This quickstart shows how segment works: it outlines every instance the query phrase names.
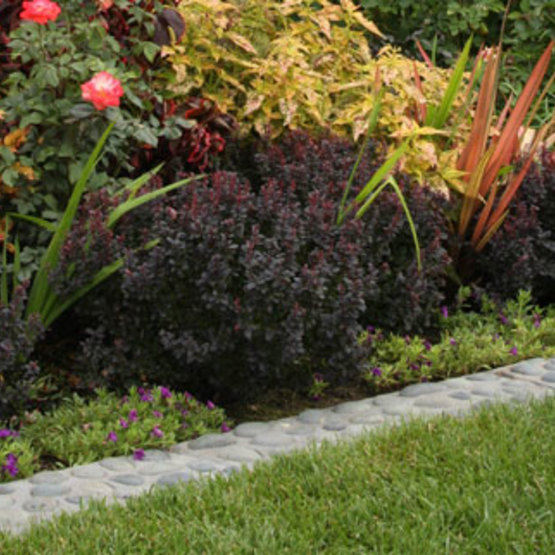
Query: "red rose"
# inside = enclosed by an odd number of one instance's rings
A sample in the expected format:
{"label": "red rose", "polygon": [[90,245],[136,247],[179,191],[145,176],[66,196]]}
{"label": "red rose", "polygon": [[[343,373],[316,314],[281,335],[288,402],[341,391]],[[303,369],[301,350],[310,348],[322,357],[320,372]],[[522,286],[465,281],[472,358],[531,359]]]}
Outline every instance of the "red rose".
{"label": "red rose", "polygon": [[55,2],[48,0],[33,0],[31,1],[23,1],[23,10],[20,14],[20,19],[33,21],[39,24],[45,24],[49,21],[55,21],[61,12],[60,6]]}
{"label": "red rose", "polygon": [[97,74],[89,81],[81,85],[82,97],[84,100],[92,102],[94,106],[97,110],[102,110],[110,106],[118,107],[120,103],[120,98],[124,93],[123,89],[119,80],[114,77],[109,73],[104,71]]}

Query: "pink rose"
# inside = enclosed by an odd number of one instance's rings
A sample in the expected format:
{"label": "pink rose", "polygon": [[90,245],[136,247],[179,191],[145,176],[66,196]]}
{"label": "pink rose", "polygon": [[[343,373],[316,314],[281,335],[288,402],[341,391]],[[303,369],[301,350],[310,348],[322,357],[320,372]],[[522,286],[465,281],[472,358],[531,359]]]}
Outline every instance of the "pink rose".
{"label": "pink rose", "polygon": [[60,6],[55,2],[48,0],[33,0],[31,1],[23,1],[23,9],[20,15],[20,20],[29,20],[41,24],[45,24],[49,21],[55,21],[61,12]]}
{"label": "pink rose", "polygon": [[84,100],[92,102],[94,106],[98,110],[103,110],[110,106],[118,107],[120,103],[120,98],[124,93],[120,81],[109,73],[104,71],[98,73],[89,81],[81,85],[82,97]]}

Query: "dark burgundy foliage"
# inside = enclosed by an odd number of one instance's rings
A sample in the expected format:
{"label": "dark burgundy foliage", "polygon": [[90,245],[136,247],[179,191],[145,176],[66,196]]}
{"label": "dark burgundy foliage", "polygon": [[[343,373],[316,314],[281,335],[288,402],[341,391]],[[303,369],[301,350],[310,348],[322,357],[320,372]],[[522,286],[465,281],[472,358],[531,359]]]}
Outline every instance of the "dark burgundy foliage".
{"label": "dark burgundy foliage", "polygon": [[[439,209],[443,200],[426,190],[410,188],[403,176],[398,176],[415,219],[423,249],[424,272],[418,275],[409,228],[395,193],[384,193],[362,220],[348,219],[341,228],[334,224],[343,187],[357,152],[339,139],[313,140],[301,133],[286,138],[281,147],[259,156],[260,180],[254,188],[236,173],[218,172],[152,207],[145,207],[121,227],[124,235],[136,225],[161,240],[153,250],[129,252],[122,272],[79,306],[79,312],[90,322],[89,337],[84,346],[83,367],[98,379],[120,384],[137,376],[229,399],[254,395],[272,386],[307,386],[314,371],[335,383],[357,376],[368,354],[369,345],[359,345],[356,338],[368,323],[415,332],[431,324],[442,299],[442,289],[448,257],[441,245],[443,227]],[[379,160],[370,153],[364,157],[356,187],[368,180]],[[75,275],[79,274],[86,259],[76,261]]]}
{"label": "dark burgundy foliage", "polygon": [[544,304],[555,302],[555,159],[553,154],[544,153],[541,166],[535,166],[525,179],[510,209],[509,215],[500,229],[476,260],[476,273],[480,278],[477,284],[496,299],[505,300],[515,296],[519,289],[531,289],[535,300]]}
{"label": "dark burgundy foliage", "polygon": [[36,342],[44,332],[38,317],[31,317],[27,322],[23,317],[26,298],[25,286],[19,286],[16,291],[11,301],[7,306],[0,304],[0,422],[5,422],[12,416],[22,412],[28,405],[33,396],[35,381],[39,373],[39,368],[36,362],[30,360]]}

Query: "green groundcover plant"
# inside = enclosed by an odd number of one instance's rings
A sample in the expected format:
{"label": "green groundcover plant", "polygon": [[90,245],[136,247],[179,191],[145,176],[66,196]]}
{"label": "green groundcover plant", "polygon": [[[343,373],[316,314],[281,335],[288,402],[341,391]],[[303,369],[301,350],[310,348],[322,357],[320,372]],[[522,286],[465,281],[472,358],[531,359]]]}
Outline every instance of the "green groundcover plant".
{"label": "green groundcover plant", "polygon": [[111,456],[132,455],[134,459],[141,460],[145,455],[144,450],[168,447],[210,432],[229,432],[231,422],[225,419],[224,412],[210,401],[203,405],[188,392],[178,393],[165,387],[146,388],[132,387],[127,394],[121,398],[105,390],[95,390],[95,398],[86,400],[74,395],[53,411],[45,414],[35,410],[24,417],[18,430],[7,428],[0,429],[0,482],[24,478],[38,471],[46,461],[58,468],[72,465],[83,464]]}
{"label": "green groundcover plant", "polygon": [[433,341],[417,335],[404,337],[393,334],[385,335],[379,330],[370,327],[361,337],[361,341],[371,342],[374,349],[365,378],[370,385],[378,390],[420,381],[430,381],[510,364],[527,358],[555,356],[555,307],[544,310],[531,304],[530,291],[521,291],[516,299],[509,301],[501,307],[486,296],[482,295],[480,312],[468,312],[464,310],[470,300],[470,288],[462,288],[459,293],[456,309],[450,316],[447,306],[441,307],[439,339]]}

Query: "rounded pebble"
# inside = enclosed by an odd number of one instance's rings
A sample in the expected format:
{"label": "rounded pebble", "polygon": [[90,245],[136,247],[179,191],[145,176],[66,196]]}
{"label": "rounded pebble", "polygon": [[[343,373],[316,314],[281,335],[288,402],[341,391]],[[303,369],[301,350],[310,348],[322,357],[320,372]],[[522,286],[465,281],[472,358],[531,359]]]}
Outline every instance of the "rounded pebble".
{"label": "rounded pebble", "polygon": [[130,486],[138,486],[144,484],[144,478],[136,474],[122,474],[124,475],[119,475],[109,478],[116,483],[125,485]]}
{"label": "rounded pebble", "polygon": [[189,448],[195,450],[223,447],[237,443],[237,439],[230,434],[207,434],[189,442]]}
{"label": "rounded pebble", "polygon": [[39,497],[59,497],[65,495],[70,492],[70,488],[66,485],[56,484],[42,484],[31,488],[30,493],[32,496]]}
{"label": "rounded pebble", "polygon": [[40,500],[30,500],[24,503],[22,506],[24,510],[30,513],[35,513],[47,511],[50,511],[54,509],[59,506],[59,501],[54,499],[42,499]]}
{"label": "rounded pebble", "polygon": [[68,480],[69,476],[68,475],[53,471],[48,472],[42,472],[31,477],[29,481],[33,484],[59,484],[63,482]]}
{"label": "rounded pebble", "polygon": [[109,458],[97,463],[101,466],[111,471],[118,472],[131,471],[135,467],[129,462],[123,458]]}
{"label": "rounded pebble", "polygon": [[411,385],[403,389],[399,394],[402,397],[415,397],[441,392],[445,390],[445,386],[440,383],[420,383]]}
{"label": "rounded pebble", "polygon": [[354,401],[343,403],[337,406],[332,409],[334,413],[341,414],[352,414],[364,412],[372,409],[372,399],[366,399],[359,401]]}
{"label": "rounded pebble", "polygon": [[270,423],[264,422],[251,422],[238,425],[232,432],[235,436],[243,438],[251,438],[261,434],[269,432],[273,427]]}
{"label": "rounded pebble", "polygon": [[543,381],[547,383],[555,383],[555,371],[549,371],[543,376],[542,381]]}
{"label": "rounded pebble", "polygon": [[280,432],[270,432],[270,433],[260,436],[255,437],[251,442],[254,445],[265,447],[287,447],[291,445],[294,441],[292,437],[287,435]]}
{"label": "rounded pebble", "polygon": [[469,400],[472,398],[471,394],[466,391],[456,391],[454,392],[449,394],[449,397],[457,400],[461,400],[464,401]]}
{"label": "rounded pebble", "polygon": [[159,481],[155,482],[160,485],[171,485],[176,484],[180,482],[187,482],[194,478],[194,474],[187,472],[177,472],[179,473],[174,473],[163,476],[157,480]]}
{"label": "rounded pebble", "polygon": [[543,359],[536,358],[531,360],[519,362],[512,367],[511,371],[522,375],[531,376],[538,376],[542,375],[545,371],[542,365]]}
{"label": "rounded pebble", "polygon": [[102,469],[99,465],[94,464],[86,466],[72,468],[70,472],[74,476],[78,478],[95,479],[102,478],[106,476],[106,471]]}

